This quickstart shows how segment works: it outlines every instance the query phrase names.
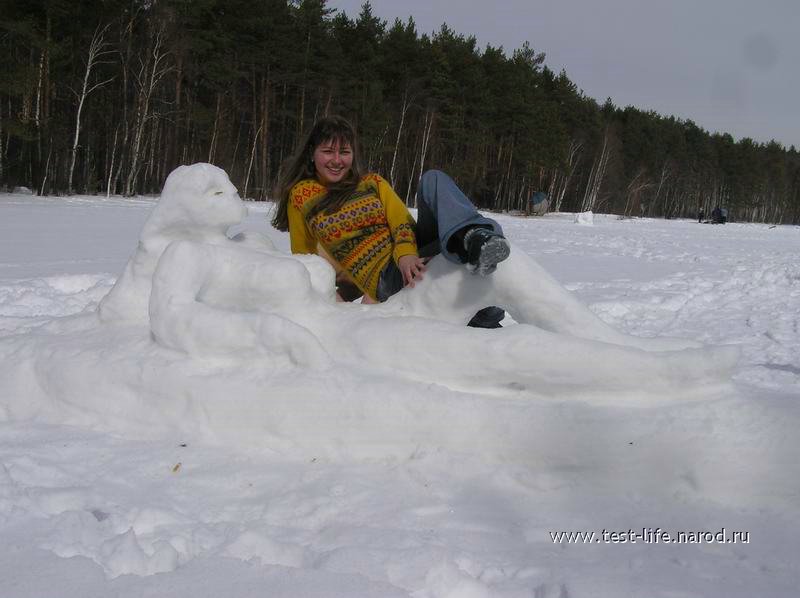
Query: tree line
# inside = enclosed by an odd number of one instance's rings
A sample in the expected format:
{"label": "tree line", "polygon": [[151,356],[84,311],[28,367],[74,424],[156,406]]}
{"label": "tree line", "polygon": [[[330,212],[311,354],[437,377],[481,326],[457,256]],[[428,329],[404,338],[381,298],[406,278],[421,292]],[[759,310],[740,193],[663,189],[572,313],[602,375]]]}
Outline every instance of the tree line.
{"label": "tree line", "polygon": [[311,123],[321,115],[336,113],[351,118],[359,131],[367,168],[382,173],[412,206],[420,174],[429,167],[448,171],[481,209],[526,211],[534,191],[548,192],[554,210],[688,218],[722,205],[735,220],[800,223],[800,158],[795,148],[709,133],[692,122],[589,98],[563,72],[555,73],[528,44],[509,53],[501,47],[478,47],[475,37],[458,33],[444,25],[434,34],[419,33],[412,18],[389,24],[374,15],[368,2],[354,18],[329,8],[323,0],[0,0],[0,187],[26,186],[41,194],[102,193],[158,193],[168,173],[177,165],[203,161],[224,167],[245,198],[269,199],[282,163]]}

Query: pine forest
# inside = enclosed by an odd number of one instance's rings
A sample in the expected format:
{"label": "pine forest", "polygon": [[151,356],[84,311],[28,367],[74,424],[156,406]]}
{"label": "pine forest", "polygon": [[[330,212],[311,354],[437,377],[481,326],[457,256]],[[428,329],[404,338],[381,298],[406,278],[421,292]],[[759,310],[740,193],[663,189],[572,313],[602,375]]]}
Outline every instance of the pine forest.
{"label": "pine forest", "polygon": [[0,188],[25,187],[45,195],[158,193],[168,173],[178,165],[208,161],[226,170],[244,198],[270,200],[283,161],[317,117],[338,113],[352,120],[359,132],[364,166],[383,175],[411,206],[421,172],[434,167],[450,173],[481,209],[527,212],[534,192],[548,193],[551,210],[607,212],[624,216],[693,217],[721,205],[732,220],[800,224],[800,157],[795,148],[708,132],[693,122],[588,98],[563,71],[556,73],[547,67],[544,48],[479,47],[475,38],[442,25],[436,33],[420,33],[412,19],[388,23],[375,16],[368,2],[353,17],[334,10],[320,0],[0,0]]}

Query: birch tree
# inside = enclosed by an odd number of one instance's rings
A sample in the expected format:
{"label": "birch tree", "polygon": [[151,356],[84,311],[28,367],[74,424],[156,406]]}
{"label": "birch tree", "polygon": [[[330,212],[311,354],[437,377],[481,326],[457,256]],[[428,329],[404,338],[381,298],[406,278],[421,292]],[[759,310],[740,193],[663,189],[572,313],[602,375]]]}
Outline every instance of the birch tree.
{"label": "birch tree", "polygon": [[80,93],[73,91],[77,98],[77,106],[73,141],[69,166],[67,191],[69,195],[73,195],[73,177],[81,128],[81,118],[85,102],[91,93],[112,81],[115,77],[90,85],[91,74],[96,65],[103,63],[102,58],[112,53],[110,50],[106,50],[107,45],[105,38],[109,25],[96,28],[91,41],[87,55],[83,80]]}
{"label": "birch tree", "polygon": [[[419,169],[419,181],[424,171],[424,165],[430,142],[431,134],[435,115],[435,111],[430,108],[426,110],[424,128],[423,126],[422,140],[420,152]],[[417,207],[417,195],[415,195],[415,200],[414,207]]]}
{"label": "birch tree", "polygon": [[136,190],[136,183],[139,172],[143,148],[143,139],[146,125],[151,116],[151,101],[158,85],[161,80],[171,69],[167,62],[168,55],[164,48],[164,30],[162,25],[156,29],[153,39],[153,45],[144,60],[140,59],[140,67],[135,77],[138,89],[134,133],[130,153],[130,164],[125,189],[125,196],[132,196]]}
{"label": "birch tree", "polygon": [[626,190],[626,204],[623,212],[623,216],[628,217],[635,205],[640,204],[640,194],[647,189],[653,186],[652,182],[648,179],[645,167],[640,167],[633,179],[628,184]]}
{"label": "birch tree", "polygon": [[603,138],[603,143],[599,154],[595,159],[589,174],[580,211],[585,212],[594,210],[597,203],[598,196],[602,185],[609,159],[610,154],[609,145],[610,132],[607,126]]}
{"label": "birch tree", "polygon": [[396,167],[397,156],[406,115],[409,106],[408,95],[408,90],[406,89],[403,96],[400,118],[392,159],[389,178],[391,187],[395,186]]}
{"label": "birch tree", "polygon": [[552,200],[553,211],[560,213],[564,198],[574,175],[583,146],[583,142],[575,139],[571,139],[569,147],[567,157],[566,171],[563,173],[557,170],[552,182],[550,196]]}

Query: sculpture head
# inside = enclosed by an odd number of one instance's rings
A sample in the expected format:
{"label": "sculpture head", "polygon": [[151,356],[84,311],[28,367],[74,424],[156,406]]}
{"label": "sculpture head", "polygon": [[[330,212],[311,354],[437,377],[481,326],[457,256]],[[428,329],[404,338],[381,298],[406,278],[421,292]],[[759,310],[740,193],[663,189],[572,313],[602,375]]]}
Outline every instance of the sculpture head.
{"label": "sculpture head", "polygon": [[225,235],[229,227],[240,222],[247,215],[247,209],[239,197],[236,187],[232,184],[224,170],[211,164],[199,163],[176,168],[167,178],[159,202],[142,231],[141,240],[146,243],[150,236],[168,234],[172,236],[181,231],[194,238],[201,238],[214,234]]}

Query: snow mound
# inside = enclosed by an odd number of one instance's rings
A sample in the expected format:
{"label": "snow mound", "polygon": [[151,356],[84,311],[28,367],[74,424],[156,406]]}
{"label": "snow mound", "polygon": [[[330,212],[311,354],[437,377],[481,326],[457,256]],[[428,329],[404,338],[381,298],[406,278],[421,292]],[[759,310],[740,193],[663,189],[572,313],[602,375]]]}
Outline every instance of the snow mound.
{"label": "snow mound", "polygon": [[[599,319],[522,251],[516,250],[491,277],[478,277],[438,257],[430,262],[427,278],[380,305],[336,304],[333,269],[318,256],[289,256],[276,250],[266,237],[245,231],[231,237],[229,231],[247,212],[224,171],[208,164],[179,167],[168,177],[160,200],[141,232],[138,248],[96,313],[56,320],[43,327],[40,334],[0,344],[4,402],[0,417],[15,419],[33,418],[152,435],[183,433],[208,441],[364,458],[435,444],[507,459],[530,449],[532,427],[541,415],[541,400],[578,400],[597,405],[646,406],[720,396],[738,354],[733,347],[702,348],[684,340],[661,338],[646,339],[621,334]],[[108,553],[140,554],[136,571],[158,571],[171,560],[156,547],[139,547],[136,536],[121,536]],[[504,307],[518,324],[495,330],[472,329],[465,326],[475,312],[488,304]],[[273,545],[247,537],[230,550],[276,551]],[[439,388],[433,401],[425,398],[431,388]],[[104,563],[110,572],[124,572]]]}
{"label": "snow mound", "polygon": [[574,222],[579,225],[586,226],[594,226],[594,215],[592,211],[588,211],[581,213],[576,213],[574,217]]}
{"label": "snow mound", "polygon": [[7,281],[0,285],[0,335],[5,331],[19,333],[39,325],[53,318],[72,315],[96,308],[97,304],[108,292],[113,282],[113,277],[103,275],[77,274]]}

